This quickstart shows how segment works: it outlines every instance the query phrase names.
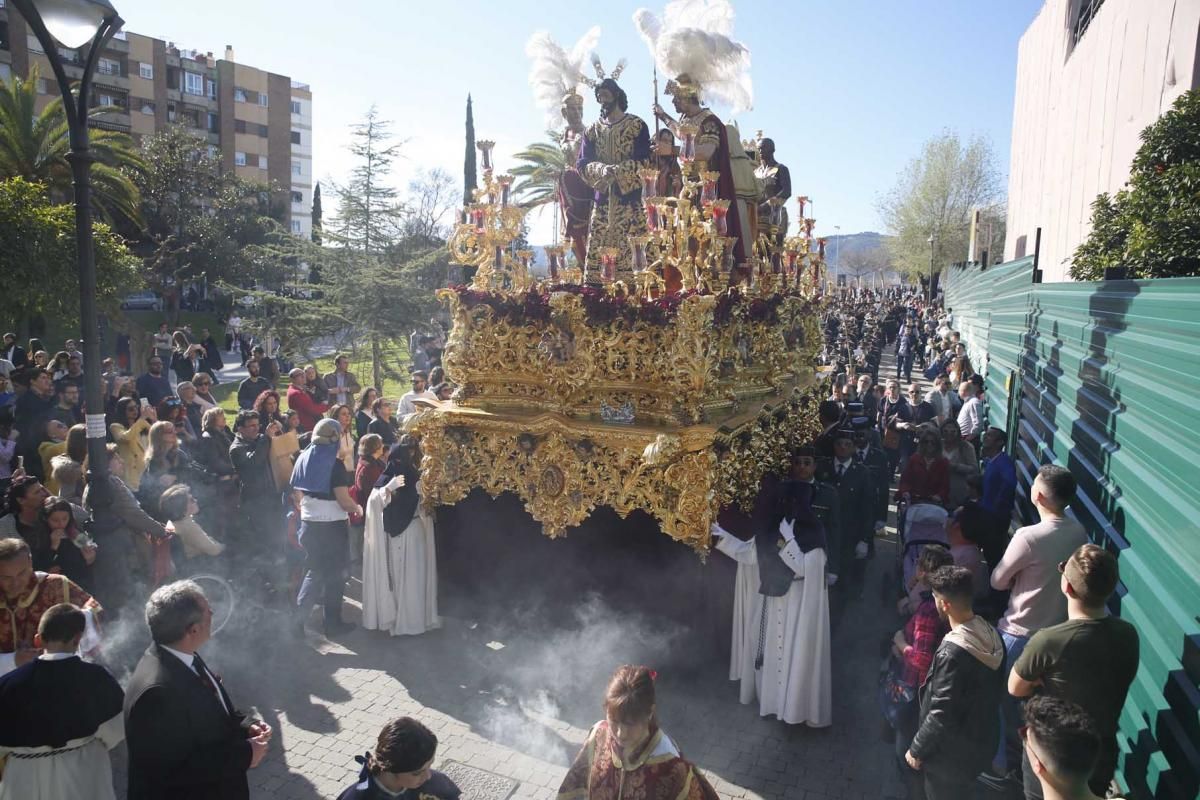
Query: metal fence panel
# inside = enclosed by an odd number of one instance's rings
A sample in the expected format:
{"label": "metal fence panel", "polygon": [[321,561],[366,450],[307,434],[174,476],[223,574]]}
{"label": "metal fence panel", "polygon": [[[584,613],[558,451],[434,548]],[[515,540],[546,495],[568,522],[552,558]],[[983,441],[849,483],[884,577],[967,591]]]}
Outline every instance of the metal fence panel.
{"label": "metal fence panel", "polygon": [[[1009,432],[1024,497],[1038,467],[1049,462],[1067,466],[1079,482],[1079,495],[1072,509],[1097,542],[1119,555],[1123,580],[1112,609],[1137,625],[1142,640],[1141,666],[1122,716],[1122,777],[1131,797],[1192,798],[1200,794],[1200,530],[1200,426],[1195,424],[1200,398],[1200,279],[1033,284],[1031,258],[980,270],[976,268],[954,269],[946,282],[946,297],[975,366],[985,373],[990,423],[1002,427],[1006,418],[1017,422]],[[1018,513],[1028,521],[1031,510],[1024,500]]]}

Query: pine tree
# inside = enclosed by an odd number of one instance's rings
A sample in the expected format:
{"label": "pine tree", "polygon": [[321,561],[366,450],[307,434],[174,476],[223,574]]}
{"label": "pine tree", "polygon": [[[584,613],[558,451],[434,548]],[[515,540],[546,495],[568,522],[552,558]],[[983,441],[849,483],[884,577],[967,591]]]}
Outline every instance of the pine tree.
{"label": "pine tree", "polygon": [[464,166],[464,207],[471,205],[474,201],[474,193],[477,186],[476,144],[471,97],[469,93],[466,108],[466,142]]}
{"label": "pine tree", "polygon": [[382,388],[385,369],[383,362],[384,344],[403,328],[399,324],[410,316],[403,275],[398,275],[388,259],[401,234],[406,211],[390,181],[391,167],[402,146],[390,132],[391,122],[380,119],[373,105],[362,122],[352,126],[352,143],[348,149],[357,161],[346,184],[333,184],[338,201],[336,225],[324,235],[339,245],[340,258],[324,272],[329,282],[336,285],[334,291],[342,296],[343,307],[354,309],[360,315],[357,326],[370,342],[374,385]]}

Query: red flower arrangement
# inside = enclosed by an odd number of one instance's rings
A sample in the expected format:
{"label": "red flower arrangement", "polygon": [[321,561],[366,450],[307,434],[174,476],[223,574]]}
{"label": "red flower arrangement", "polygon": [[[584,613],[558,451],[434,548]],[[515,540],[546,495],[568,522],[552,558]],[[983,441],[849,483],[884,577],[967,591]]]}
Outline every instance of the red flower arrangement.
{"label": "red flower arrangement", "polygon": [[[452,286],[464,308],[490,306],[495,316],[516,325],[533,324],[550,320],[550,297],[553,292],[566,292],[580,297],[589,325],[602,326],[621,321],[631,326],[639,322],[651,326],[666,326],[673,323],[684,301],[698,292],[692,291],[665,294],[653,299],[645,299],[637,295],[611,294],[604,288],[577,284],[562,284],[547,288],[536,287],[519,294],[475,290],[463,285]],[[779,309],[789,295],[777,293],[764,297],[748,297],[735,287],[718,293],[713,316],[713,325],[724,326],[733,321],[737,307],[746,304],[745,316],[749,321],[770,324],[777,322]]]}

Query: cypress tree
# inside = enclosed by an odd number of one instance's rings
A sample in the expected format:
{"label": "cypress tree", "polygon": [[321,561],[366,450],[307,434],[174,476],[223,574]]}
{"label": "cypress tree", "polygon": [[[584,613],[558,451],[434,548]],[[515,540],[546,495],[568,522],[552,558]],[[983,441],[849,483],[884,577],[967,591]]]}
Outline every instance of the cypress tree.
{"label": "cypress tree", "polygon": [[321,191],[320,183],[318,182],[314,189],[312,204],[312,231],[311,238],[314,243],[319,245],[322,241],[322,214]]}
{"label": "cypress tree", "polygon": [[477,175],[476,144],[471,97],[469,93],[466,108],[466,141],[464,167],[464,207],[474,202],[474,192],[477,186]]}

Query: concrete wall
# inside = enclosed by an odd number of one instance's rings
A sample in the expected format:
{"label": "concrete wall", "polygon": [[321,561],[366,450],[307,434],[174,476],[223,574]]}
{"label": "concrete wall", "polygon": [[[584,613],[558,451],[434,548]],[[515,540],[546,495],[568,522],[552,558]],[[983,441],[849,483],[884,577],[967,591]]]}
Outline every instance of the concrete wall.
{"label": "concrete wall", "polygon": [[1197,41],[1200,34],[1200,0],[1106,0],[1077,44],[1073,45],[1072,30],[1081,0],[1048,0],[1020,41],[1009,184],[1006,261],[1033,254],[1036,228],[1043,228],[1040,265],[1046,281],[1067,280],[1068,259],[1089,232],[1090,206],[1098,193],[1118,191],[1126,182],[1141,130],[1155,120],[1180,94],[1200,84]]}

